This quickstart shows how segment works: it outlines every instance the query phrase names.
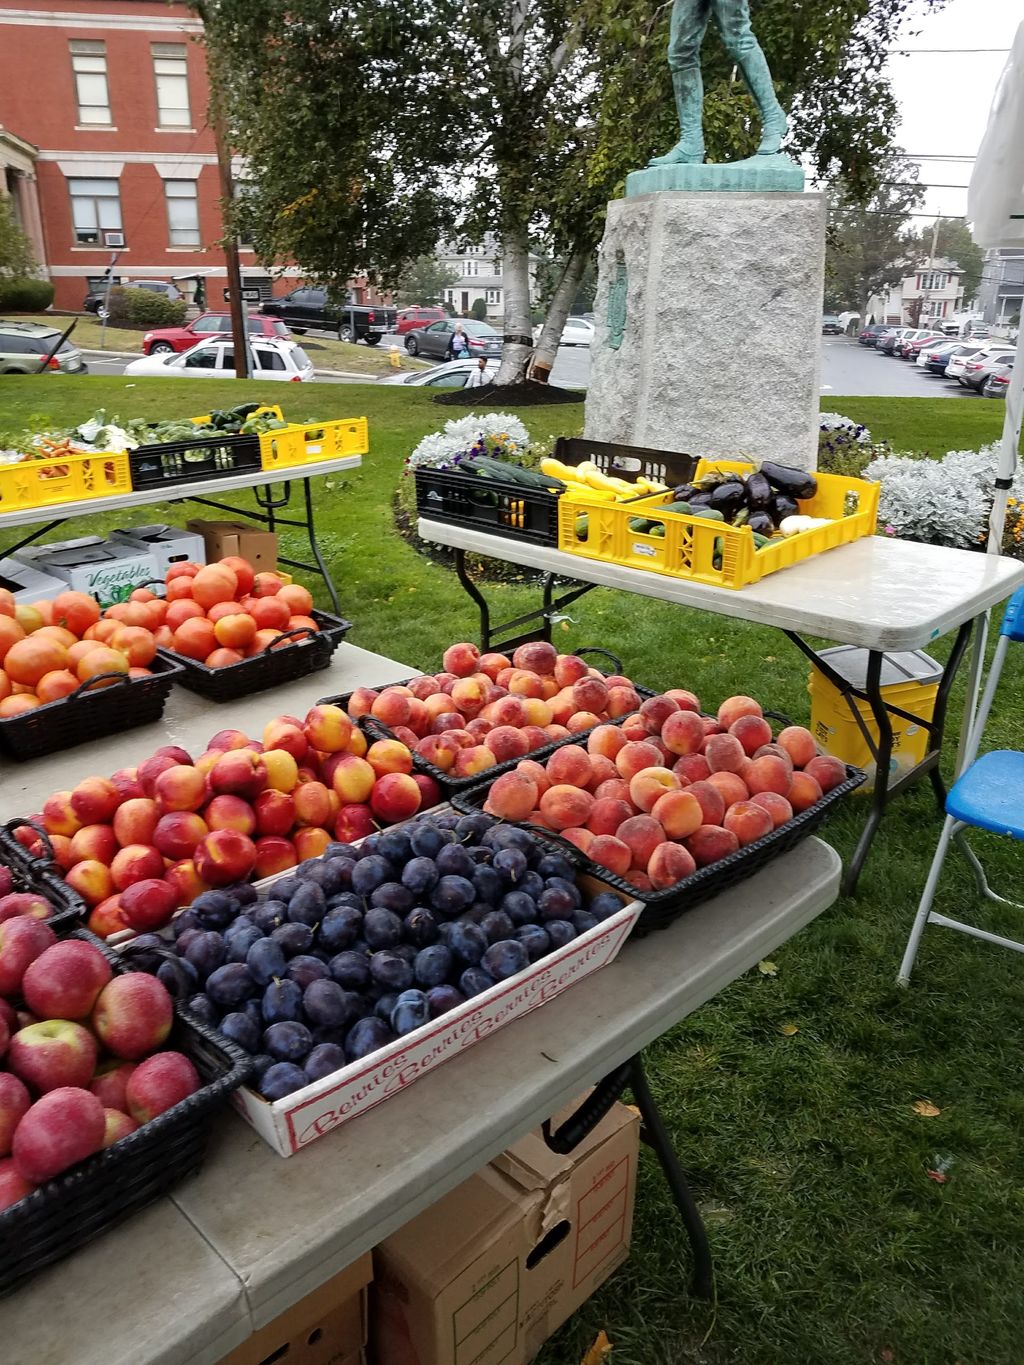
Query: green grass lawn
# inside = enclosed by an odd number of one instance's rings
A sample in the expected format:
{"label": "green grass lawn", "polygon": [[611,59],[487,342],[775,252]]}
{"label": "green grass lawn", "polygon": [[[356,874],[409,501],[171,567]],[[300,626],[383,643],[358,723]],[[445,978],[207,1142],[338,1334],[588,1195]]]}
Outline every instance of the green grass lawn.
{"label": "green grass lawn", "polygon": [[[294,337],[307,352],[317,369],[331,369],[375,376],[392,371],[387,348],[383,346],[374,347],[342,342],[324,335]],[[78,317],[69,341],[81,349],[142,353],[142,339],[147,329],[136,329],[107,327],[104,332],[100,320],[92,314],[83,314]],[[45,313],[12,315],[23,321],[35,321],[64,330],[72,319]],[[425,363],[408,356],[403,349],[401,353],[402,369],[409,372],[426,367]]]}
{"label": "green grass lawn", "polygon": [[[925,786],[893,806],[862,877],[858,900],[842,900],[778,953],[776,977],[751,972],[650,1050],[649,1074],[705,1212],[718,1265],[717,1307],[689,1299],[687,1246],[653,1159],[642,1156],[633,1253],[628,1263],[541,1352],[538,1365],[575,1365],[601,1327],[611,1336],[615,1365],[1014,1365],[1021,1360],[1024,1188],[1022,1055],[1024,1008],[1020,959],[933,927],[925,937],[912,990],[897,992],[893,980],[940,824]],[[361,470],[328,480],[317,496],[320,538],[354,627],[352,641],[421,668],[435,668],[445,644],[476,634],[477,617],[451,572],[418,556],[393,529],[390,507],[404,457],[420,436],[454,414],[420,393],[361,386],[273,386],[289,416],[369,416],[372,452]],[[617,652],[634,678],[652,686],[692,685],[711,706],[730,693],[748,690],[800,721],[808,719],[807,665],[778,632],[600,589],[575,604],[556,641],[565,650],[600,644]],[[170,417],[266,395],[259,384],[63,379],[9,380],[0,403],[0,431],[106,411]],[[942,450],[982,444],[998,435],[1003,409],[998,402],[827,398],[826,406],[862,420],[897,449]],[[1013,658],[988,736],[993,745],[1024,747],[1020,705],[1024,664]],[[581,406],[525,410],[523,419],[535,439],[580,430]],[[995,885],[1015,894],[1013,849],[992,837],[978,842]],[[969,878],[954,857],[938,903],[947,913],[972,913]],[[828,838],[846,857],[863,821],[863,803],[853,799],[828,828]],[[511,615],[535,601],[528,583],[490,584],[494,612]],[[997,932],[1020,935],[1012,911],[987,914]],[[911,1107],[925,1097],[941,1109],[938,1117],[921,1117]],[[963,695],[956,692],[951,710],[953,736]],[[185,508],[167,507],[167,519],[184,520]],[[927,1175],[942,1165],[945,1185]],[[948,640],[929,651],[945,659]]]}

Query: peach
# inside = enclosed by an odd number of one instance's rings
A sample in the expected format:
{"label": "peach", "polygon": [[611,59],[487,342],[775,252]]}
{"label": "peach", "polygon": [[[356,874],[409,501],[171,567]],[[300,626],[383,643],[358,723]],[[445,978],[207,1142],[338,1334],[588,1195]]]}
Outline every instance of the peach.
{"label": "peach", "polygon": [[129,927],[122,914],[119,895],[111,895],[93,908],[86,922],[86,927],[100,938],[104,939]]}
{"label": "peach", "polygon": [[[207,750],[216,750],[223,752],[249,747],[252,742],[245,733],[237,729],[224,729],[219,731],[212,737],[207,746]],[[175,761],[190,761],[186,758],[183,760],[179,758]]]}
{"label": "peach", "polygon": [[298,764],[293,755],[285,749],[277,749],[265,752],[263,758],[267,779],[267,788],[290,793],[298,782]]}
{"label": "peach", "polygon": [[197,811],[205,802],[207,795],[207,776],[194,766],[176,765],[160,774],[153,783],[154,799],[162,812],[181,811]]}
{"label": "peach", "polygon": [[123,891],[135,882],[150,878],[161,878],[164,871],[163,857],[153,845],[141,844],[129,844],[119,850],[110,864],[110,873],[115,891]]}
{"label": "peach", "polygon": [[119,795],[115,786],[108,778],[91,777],[85,779],[72,790],[70,797],[70,806],[76,817],[83,823],[89,824],[110,822],[120,803]]}
{"label": "peach", "polygon": [[569,717],[576,713],[577,708],[573,696],[571,688],[564,688],[546,701],[551,719],[555,723],[563,724],[568,721]]}
{"label": "peach", "polygon": [[458,777],[467,777],[483,771],[495,765],[495,757],[489,748],[484,745],[472,745],[461,749],[456,758],[453,776]]}
{"label": "peach", "polygon": [[136,931],[147,932],[158,929],[169,923],[177,906],[178,897],[175,887],[161,877],[144,879],[134,883],[125,890],[120,897],[120,914],[125,924]]}
{"label": "peach", "polygon": [[794,766],[792,759],[786,749],[776,742],[762,745],[753,755],[754,760],[768,756],[773,756],[782,760],[786,766],[788,772],[792,773]]}
{"label": "peach", "polygon": [[569,784],[554,784],[540,797],[539,808],[547,822],[555,829],[585,826],[595,801],[589,793]]}
{"label": "peach", "polygon": [[118,792],[119,800],[123,803],[133,799],[139,799],[146,795],[138,778],[138,768],[132,767],[118,770],[111,775],[111,780]]}
{"label": "peach", "polygon": [[[448,694],[458,677],[455,673],[447,671],[442,671],[435,674],[435,680],[439,685],[441,692]],[[471,674],[466,675],[471,677]]]}
{"label": "peach", "polygon": [[589,784],[593,775],[592,763],[589,755],[583,747],[575,745],[568,745],[555,751],[547,761],[546,770],[551,785],[563,784],[583,788]]}
{"label": "peach", "polygon": [[509,692],[522,697],[530,697],[543,700],[547,700],[544,695],[545,691],[542,680],[538,674],[518,669],[514,669],[508,684]]}
{"label": "peach", "polygon": [[776,741],[789,755],[796,768],[805,768],[818,753],[816,742],[810,731],[801,726],[789,726],[781,731]]}
{"label": "peach", "polygon": [[198,813],[181,811],[165,814],[159,818],[148,841],[166,858],[177,861],[191,857],[196,846],[210,830],[207,823]]}
{"label": "peach", "polygon": [[[322,753],[337,753],[345,750],[351,737],[353,729],[352,721],[341,707],[329,704],[317,704],[306,714],[302,732],[308,746]],[[298,762],[302,756],[296,753],[295,757]],[[376,696],[370,707],[376,705]]]}
{"label": "peach", "polygon": [[368,741],[366,736],[362,730],[357,727],[354,727],[347,746],[346,747],[345,753],[360,757],[364,757],[368,748]]}
{"label": "peach", "polygon": [[588,752],[592,755],[602,755],[610,760],[614,760],[620,749],[624,747],[627,742],[626,738],[622,733],[620,727],[603,724],[592,730],[588,736],[586,747]]}
{"label": "peach", "polygon": [[750,794],[743,779],[737,773],[723,772],[713,772],[707,780],[714,787],[718,790],[726,804],[726,808],[738,801],[747,800]]}
{"label": "peach", "polygon": [[345,755],[335,769],[332,779],[333,789],[345,804],[364,802],[368,800],[376,780],[375,770],[365,759],[352,755]]}
{"label": "peach", "polygon": [[596,797],[586,822],[586,828],[596,835],[613,835],[622,824],[635,813],[629,801],[615,797]]}
{"label": "peach", "polygon": [[507,656],[493,651],[480,656],[477,662],[477,666],[480,672],[486,673],[492,680],[496,681],[500,673],[511,666],[511,661]]}
{"label": "peach", "polygon": [[650,766],[633,775],[629,783],[630,799],[635,807],[642,813],[650,813],[658,800],[667,792],[680,790],[681,784],[679,779],[670,769],[660,766]]}
{"label": "peach", "polygon": [[596,800],[610,799],[622,801],[630,805],[632,811],[629,795],[629,783],[619,777],[615,777],[601,782],[592,790]]}
{"label": "peach", "polygon": [[602,717],[595,712],[580,711],[573,714],[565,724],[571,734],[582,734],[600,725]]}
{"label": "peach", "polygon": [[673,770],[680,779],[684,786],[690,783],[705,780],[710,776],[710,770],[705,756],[701,753],[691,753],[680,756],[673,765]]}
{"label": "peach", "polygon": [[752,803],[761,807],[771,816],[773,827],[777,828],[786,823],[793,818],[793,809],[787,798],[769,790],[754,794],[751,798]]}
{"label": "peach", "polygon": [[358,687],[350,694],[347,706],[347,711],[350,718],[355,719],[370,713],[373,704],[378,697],[378,693],[373,689],[366,687]]}
{"label": "peach", "polygon": [[386,688],[377,697],[371,705],[370,714],[384,724],[391,726],[407,725],[410,718],[410,696],[404,692],[394,688]]}
{"label": "peach", "polygon": [[661,734],[665,722],[680,709],[673,699],[663,694],[643,700],[639,708],[639,713],[643,718],[648,729],[651,734]]}
{"label": "peach", "polygon": [[531,641],[519,646],[513,653],[512,664],[514,668],[530,671],[540,675],[552,675],[558,658],[557,651],[548,641]]}
{"label": "peach", "polygon": [[271,835],[288,835],[296,821],[295,803],[292,796],[284,792],[276,790],[267,790],[258,796],[254,804],[255,830],[260,836]]}
{"label": "peach", "polygon": [[176,766],[176,760],[168,754],[158,753],[154,754],[140,764],[138,770],[137,779],[147,797],[154,798],[156,780],[163,772]]}
{"label": "peach", "polygon": [[538,725],[529,724],[522,727],[522,732],[528,744],[528,752],[546,746],[552,739],[567,737],[567,732],[554,735],[553,730],[559,727],[548,726],[542,727]]}
{"label": "peach", "polygon": [[200,876],[193,858],[189,857],[176,862],[167,868],[164,875],[165,880],[175,892],[178,906],[189,905],[203,892],[211,888]]}
{"label": "peach", "polygon": [[654,738],[650,733],[644,720],[637,711],[635,711],[622,720],[620,728],[627,741],[636,742],[654,742]]}
{"label": "peach", "polygon": [[73,859],[71,855],[71,840],[65,836],[59,835],[50,835],[50,842],[54,855],[54,860],[58,867],[66,871],[73,865]]}
{"label": "peach", "polygon": [[572,686],[572,695],[576,711],[591,712],[597,714],[605,714],[609,694],[609,690],[602,680],[587,676]]}
{"label": "peach", "polygon": [[208,826],[208,831],[218,829],[232,829],[251,836],[255,828],[255,817],[252,805],[241,797],[223,792],[211,799],[201,812],[201,817]]}
{"label": "peach", "polygon": [[605,707],[608,716],[614,719],[620,718],[638,710],[642,700],[632,687],[609,687]]}
{"label": "peach", "polygon": [[230,794],[253,800],[267,786],[267,774],[266,765],[262,755],[252,748],[228,750],[222,754],[209,773],[208,778],[210,790],[216,794]]}
{"label": "peach", "polygon": [[430,675],[423,675],[410,680],[408,687],[412,697],[425,701],[428,696],[439,694],[441,688],[434,677]]}
{"label": "peach", "polygon": [[602,832],[596,834],[587,851],[587,856],[594,862],[619,876],[624,876],[630,869],[633,856],[630,847],[612,833]]}
{"label": "peach", "polygon": [[485,808],[490,813],[507,820],[524,820],[537,805],[540,796],[535,781],[525,772],[515,770],[506,773],[499,777],[490,788]]}
{"label": "peach", "polygon": [[517,764],[516,771],[526,776],[532,780],[537,790],[538,800],[551,785],[550,779],[543,765],[533,760],[525,759]]}
{"label": "peach", "polygon": [[686,689],[667,689],[664,695],[674,701],[679,709],[696,712],[700,712],[700,701],[696,694]]}
{"label": "peach", "polygon": [[296,857],[301,861],[311,858],[321,857],[331,840],[331,834],[323,827],[304,826],[296,831],[291,841],[294,848]]}
{"label": "peach", "polygon": [[512,695],[508,695],[488,704],[489,717],[496,726],[520,727],[526,724],[526,714],[523,699]]}
{"label": "peach", "polygon": [[260,879],[286,871],[296,866],[299,860],[295,846],[290,839],[279,836],[265,836],[255,842],[256,858],[254,869],[255,876]]}
{"label": "peach", "polygon": [[[583,852],[588,853],[594,842],[595,837],[588,829],[581,827],[571,827],[561,830],[562,837],[568,840]],[[531,820],[531,823],[541,823],[537,820]]]}
{"label": "peach", "polygon": [[609,758],[601,754],[591,754],[590,757],[592,773],[591,778],[587,785],[592,791],[603,782],[610,780],[616,780],[620,777],[614,762]]}
{"label": "peach", "polygon": [[233,882],[246,880],[255,865],[256,853],[254,844],[248,836],[238,831],[229,829],[212,830],[196,847],[194,861],[198,875],[212,887],[228,885]]}
{"label": "peach", "polygon": [[434,766],[444,772],[449,771],[454,765],[459,749],[458,745],[450,734],[440,734],[438,735],[428,735],[417,741],[414,751]]}
{"label": "peach", "polygon": [[712,774],[723,771],[736,774],[740,773],[746,761],[747,756],[739,739],[729,734],[715,734],[708,737],[704,753]]}
{"label": "peach", "polygon": [[740,716],[729,728],[729,733],[738,739],[746,755],[751,757],[762,746],[773,741],[770,724],[761,716],[746,714]]}
{"label": "peach", "polygon": [[380,778],[375,785],[370,800],[371,809],[378,819],[388,823],[395,823],[409,819],[419,810],[421,802],[420,789],[410,774],[390,771]]}
{"label": "peach", "polygon": [[90,907],[94,907],[114,893],[115,888],[110,868],[105,864],[95,860],[86,860],[75,864],[66,874],[64,881],[81,896]]}
{"label": "peach", "polygon": [[529,750],[527,741],[519,729],[509,726],[496,726],[487,733],[483,741],[494,755],[496,762],[501,763],[524,756]]}
{"label": "peach", "polygon": [[687,793],[693,796],[700,804],[703,814],[702,824],[713,825],[720,825],[724,816],[727,804],[723,794],[716,785],[707,780],[698,780],[686,789]]}
{"label": "peach", "polygon": [[161,813],[156,801],[145,797],[127,799],[116,811],[113,818],[113,832],[120,846],[134,843],[148,844],[153,842],[153,834]]}
{"label": "peach", "polygon": [[846,766],[840,759],[824,754],[813,757],[803,770],[817,781],[823,793],[827,793],[846,780]]}
{"label": "peach", "polygon": [[72,792],[66,790],[53,793],[44,803],[41,815],[41,822],[48,833],[72,837],[82,826],[83,822],[76,814],[71,803]]}
{"label": "peach", "polygon": [[105,823],[84,826],[72,836],[70,844],[70,853],[73,865],[84,860],[92,859],[109,865],[118,851],[119,844],[113,828]]}
{"label": "peach", "polygon": [[[424,706],[428,717],[431,723],[441,715],[456,713],[457,709],[451,697],[444,693],[438,693],[427,697],[424,701]],[[348,710],[350,715],[357,714],[352,711],[351,702]]]}
{"label": "peach", "polygon": [[409,717],[408,726],[419,735],[425,733],[428,725],[429,717],[422,699],[411,696],[408,698],[409,708]]}
{"label": "peach", "polygon": [[630,781],[636,774],[646,768],[660,767],[662,758],[660,750],[647,741],[629,741],[619,750],[615,757],[616,768],[621,776]]}
{"label": "peach", "polygon": [[[544,743],[547,744],[564,739],[570,738],[572,733],[564,726],[551,724],[543,728]],[[527,727],[527,730],[537,728],[535,727]]]}
{"label": "peach", "polygon": [[365,761],[369,763],[378,777],[388,773],[411,773],[413,765],[412,754],[406,745],[396,740],[385,739],[376,741],[368,747]]}
{"label": "peach", "polygon": [[751,795],[763,792],[771,792],[785,796],[789,788],[792,770],[784,760],[773,754],[766,754],[761,757],[752,759],[744,771],[743,779]]}
{"label": "peach", "polygon": [[440,713],[432,719],[429,728],[429,733],[440,734],[450,731],[464,731],[467,719],[456,711]]}
{"label": "peach", "polygon": [[630,817],[621,824],[616,833],[616,837],[630,847],[633,867],[637,869],[646,869],[654,850],[665,841],[665,835],[659,822],[649,815],[639,814]]}
{"label": "peach", "polygon": [[761,706],[755,699],[744,695],[736,695],[728,698],[722,702],[718,709],[717,716],[718,723],[724,730],[728,730],[734,722],[742,716],[747,715],[761,717],[763,713]]}
{"label": "peach", "polygon": [[677,885],[696,871],[696,863],[691,853],[681,843],[667,842],[655,848],[646,870],[653,890],[662,890]]}
{"label": "peach", "polygon": [[795,813],[799,813],[811,807],[821,799],[823,793],[820,784],[814,776],[807,772],[797,771],[793,773],[787,797]]}
{"label": "peach", "polygon": [[[265,754],[274,751],[284,751],[291,755],[297,763],[304,759],[310,746],[302,725],[291,718],[277,717],[266,724],[262,737]],[[313,746],[326,752],[323,745],[318,744]],[[308,725],[310,712],[306,719]],[[322,708],[313,708],[314,712]],[[351,729],[350,721],[347,728]]]}
{"label": "peach", "polygon": [[686,840],[686,847],[693,857],[699,868],[716,862],[739,849],[739,840],[733,831],[717,825],[704,824]]}
{"label": "peach", "polygon": [[749,800],[735,803],[727,809],[723,822],[723,827],[733,832],[737,837],[741,847],[752,843],[770,833],[774,826],[771,814],[761,806]]}
{"label": "peach", "polygon": [[480,651],[474,644],[467,642],[454,644],[444,651],[442,661],[444,670],[454,675],[458,678],[466,678],[478,671],[480,659]]}
{"label": "peach", "polygon": [[560,687],[570,687],[589,675],[589,667],[581,657],[573,655],[559,655],[556,660],[553,671],[555,680]]}
{"label": "peach", "polygon": [[328,788],[318,780],[298,785],[293,794],[295,817],[299,824],[325,827],[331,817],[331,807]]}
{"label": "peach", "polygon": [[659,798],[649,812],[661,825],[670,840],[684,840],[704,823],[704,811],[700,802],[688,789],[677,791],[667,791]]}

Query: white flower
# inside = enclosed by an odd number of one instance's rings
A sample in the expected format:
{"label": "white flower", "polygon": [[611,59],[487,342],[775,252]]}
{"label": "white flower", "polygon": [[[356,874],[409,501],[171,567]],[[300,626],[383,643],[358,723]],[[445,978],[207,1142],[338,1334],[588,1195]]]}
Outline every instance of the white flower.
{"label": "white flower", "polygon": [[449,467],[468,457],[475,448],[484,447],[488,453],[499,458],[507,457],[512,458],[524,454],[529,447],[529,433],[521,421],[510,413],[471,414],[473,415],[448,421],[441,432],[428,435],[421,440],[407,459],[406,466],[407,470],[425,466],[439,468]]}
{"label": "white flower", "polygon": [[838,413],[827,412],[820,414],[820,430],[825,432],[832,431],[844,432],[861,444],[868,444],[871,440],[871,434],[868,428]]}

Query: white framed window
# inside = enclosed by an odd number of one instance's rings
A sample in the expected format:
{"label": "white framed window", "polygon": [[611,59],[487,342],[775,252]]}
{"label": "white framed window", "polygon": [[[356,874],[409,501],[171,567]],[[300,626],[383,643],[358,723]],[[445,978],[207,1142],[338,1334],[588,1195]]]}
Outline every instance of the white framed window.
{"label": "white framed window", "polygon": [[71,40],[69,44],[78,108],[78,120],[81,125],[110,126],[112,122],[107,75],[106,45],[104,41],[84,40]]}
{"label": "white framed window", "polygon": [[941,289],[945,287],[947,282],[947,276],[945,272],[926,272],[921,275],[921,288],[930,290],[933,289]]}
{"label": "white framed window", "polygon": [[500,258],[496,258],[493,262],[492,274],[496,277],[500,278],[502,275],[502,262]]}
{"label": "white framed window", "polygon": [[151,47],[155,79],[158,126],[162,128],[187,128],[191,126],[186,45],[174,43],[153,43]]}
{"label": "white framed window", "polygon": [[76,243],[83,245],[102,245],[102,235],[104,231],[122,231],[122,219],[118,179],[111,178],[69,178],[68,184],[71,201],[73,232]]}
{"label": "white framed window", "polygon": [[488,288],[486,291],[486,302],[489,304],[500,304],[502,300],[502,293],[501,289],[495,288]]}
{"label": "white framed window", "polygon": [[168,220],[168,240],[171,247],[201,246],[198,207],[198,186],[195,180],[168,180],[164,181]]}
{"label": "white framed window", "polygon": [[476,276],[478,264],[475,260],[468,259],[463,262],[463,274],[468,277]]}

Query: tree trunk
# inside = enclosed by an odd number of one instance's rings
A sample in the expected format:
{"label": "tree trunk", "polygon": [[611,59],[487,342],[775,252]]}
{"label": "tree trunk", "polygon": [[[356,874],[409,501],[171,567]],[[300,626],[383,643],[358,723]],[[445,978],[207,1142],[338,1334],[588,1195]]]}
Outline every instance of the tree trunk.
{"label": "tree trunk", "polygon": [[528,233],[525,224],[502,233],[503,269],[503,285],[505,293],[504,342],[500,366],[493,382],[499,386],[516,384],[523,381],[533,349],[531,318]]}
{"label": "tree trunk", "polygon": [[530,372],[531,377],[541,383],[547,383],[555,361],[559,344],[572,301],[577,292],[587,265],[590,253],[581,247],[571,255],[564,268],[560,281],[553,294],[535,351]]}

